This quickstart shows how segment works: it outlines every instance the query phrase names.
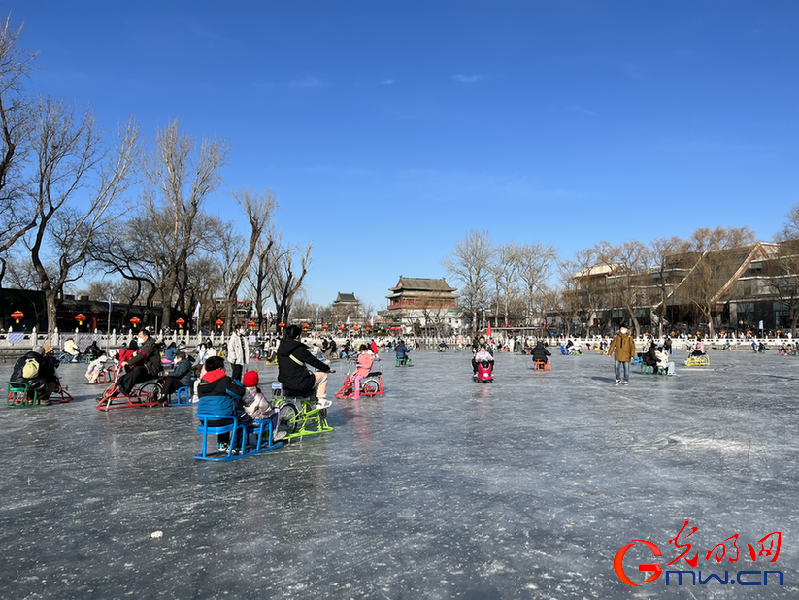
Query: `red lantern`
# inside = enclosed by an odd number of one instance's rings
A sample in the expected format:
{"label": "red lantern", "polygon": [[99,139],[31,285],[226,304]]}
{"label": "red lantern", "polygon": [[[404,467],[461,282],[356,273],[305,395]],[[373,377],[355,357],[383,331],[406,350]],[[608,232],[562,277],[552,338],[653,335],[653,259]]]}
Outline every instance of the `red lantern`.
{"label": "red lantern", "polygon": [[278,327],[282,328],[286,325],[282,322],[281,321],[278,325]]}
{"label": "red lantern", "polygon": [[224,323],[222,319],[217,319],[215,322],[215,323],[219,329],[223,324]]}
{"label": "red lantern", "polygon": [[344,326],[340,326],[338,327],[339,331],[343,331],[344,330]]}
{"label": "red lantern", "polygon": [[85,322],[86,318],[83,314],[80,314],[75,317],[75,318],[79,323],[82,327],[84,320]]}
{"label": "red lantern", "polygon": [[322,329],[325,330],[329,329],[328,328],[328,325],[322,325]]}
{"label": "red lantern", "polygon": [[15,319],[17,324],[18,322],[19,324],[19,320],[24,317],[23,313],[19,311],[15,311],[17,312],[12,313],[11,317]]}
{"label": "red lantern", "polygon": [[358,331],[359,329],[358,325],[357,327],[356,325],[354,328],[355,331]]}
{"label": "red lantern", "polygon": [[185,322],[185,320],[181,318],[179,318],[176,321],[176,325],[177,323],[182,330],[182,328]]}
{"label": "red lantern", "polygon": [[251,329],[255,327],[256,323],[254,321],[250,321],[249,320],[248,325]]}
{"label": "red lantern", "polygon": [[141,319],[137,317],[132,317],[130,320],[131,324],[132,323],[134,328],[136,328],[139,323],[141,323]]}
{"label": "red lantern", "polygon": [[303,324],[302,328],[306,330],[310,328],[310,325],[306,323],[307,324]]}

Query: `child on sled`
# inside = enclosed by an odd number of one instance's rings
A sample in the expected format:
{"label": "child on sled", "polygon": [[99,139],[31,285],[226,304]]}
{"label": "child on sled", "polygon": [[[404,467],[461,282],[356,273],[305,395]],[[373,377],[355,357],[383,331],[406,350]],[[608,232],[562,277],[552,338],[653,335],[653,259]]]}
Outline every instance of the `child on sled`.
{"label": "child on sled", "polygon": [[366,345],[362,344],[359,348],[359,354],[356,363],[357,366],[355,370],[350,376],[349,380],[353,387],[352,392],[353,399],[358,399],[360,395],[360,383],[363,378],[368,376],[371,371],[375,358],[375,356]]}
{"label": "child on sled", "polygon": [[262,393],[258,387],[259,379],[257,371],[249,371],[244,374],[242,380],[246,392],[242,399],[245,412],[255,421],[270,419],[272,423],[272,439],[273,443],[282,439],[286,436],[286,431],[278,431],[279,419],[279,411]]}

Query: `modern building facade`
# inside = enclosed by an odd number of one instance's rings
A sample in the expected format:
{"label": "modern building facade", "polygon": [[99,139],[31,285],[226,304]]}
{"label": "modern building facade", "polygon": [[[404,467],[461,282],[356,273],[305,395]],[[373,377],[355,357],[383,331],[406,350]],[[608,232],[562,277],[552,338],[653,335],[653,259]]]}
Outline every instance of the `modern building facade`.
{"label": "modern building facade", "polygon": [[630,322],[628,306],[632,307],[642,331],[669,333],[673,331],[680,333],[743,333],[764,331],[790,330],[799,316],[799,241],[773,243],[760,242],[726,249],[702,252],[683,252],[666,256],[661,263],[644,270],[632,270],[621,264],[595,266],[573,275],[575,285],[569,300],[575,304],[575,325],[591,328],[591,333],[608,333],[621,321]]}

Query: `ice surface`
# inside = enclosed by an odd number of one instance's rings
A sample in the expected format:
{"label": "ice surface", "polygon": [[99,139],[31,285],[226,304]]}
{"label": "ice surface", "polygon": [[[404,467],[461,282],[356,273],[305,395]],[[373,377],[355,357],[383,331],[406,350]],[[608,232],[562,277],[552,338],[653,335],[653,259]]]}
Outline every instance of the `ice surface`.
{"label": "ice surface", "polygon": [[[639,375],[633,366],[630,386],[614,386],[613,361],[601,355],[553,356],[551,372],[533,372],[530,357],[498,354],[493,384],[473,383],[468,353],[414,352],[414,368],[395,368],[393,355],[383,354],[386,396],[335,401],[328,418],[335,431],[295,442],[282,449],[229,463],[207,463],[191,458],[200,446],[193,407],[124,409],[103,413],[93,408],[102,386],[83,385],[83,366],[64,364],[59,373],[77,400],[69,404],[26,410],[0,409],[2,510],[0,588],[2,598],[415,598],[799,598],[797,583],[797,389],[799,357],[714,351],[710,368],[685,368],[676,354],[677,374],[668,378]],[[782,570],[786,585],[742,587],[716,584],[665,586],[664,576],[642,588],[624,585],[613,573],[614,554],[631,539],[651,540],[663,551],[662,567],[681,553],[670,543],[686,520],[700,529],[687,540],[701,555],[696,571]],[[746,547],[773,531],[782,531],[782,546],[777,563],[749,559]],[[706,552],[737,532],[741,557],[737,563],[706,561]],[[626,573],[640,583],[637,563],[655,560],[637,545],[626,555]],[[346,364],[337,360],[328,398],[342,385]],[[275,367],[260,366],[262,384],[276,377]],[[13,365],[4,364],[0,374],[6,382]]]}

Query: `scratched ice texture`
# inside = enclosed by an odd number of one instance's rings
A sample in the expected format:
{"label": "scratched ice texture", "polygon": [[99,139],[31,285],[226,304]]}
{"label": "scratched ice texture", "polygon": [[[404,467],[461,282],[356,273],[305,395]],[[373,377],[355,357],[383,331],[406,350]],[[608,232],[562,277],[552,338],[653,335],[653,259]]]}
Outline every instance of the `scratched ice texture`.
{"label": "scratched ice texture", "polygon": [[[419,351],[411,368],[395,368],[392,354],[383,354],[386,396],[334,401],[329,420],[336,431],[293,443],[283,449],[228,463],[207,463],[191,458],[200,447],[193,407],[124,409],[103,413],[93,407],[101,386],[84,385],[82,365],[62,365],[60,375],[76,398],[73,403],[29,410],[0,409],[0,524],[0,595],[4,598],[373,598],[799,598],[797,399],[799,358],[744,352],[712,352],[712,367],[691,369],[678,364],[675,377],[642,376],[634,366],[629,386],[614,386],[612,359],[591,352],[583,356],[553,356],[551,372],[533,373],[529,357],[499,354],[493,384],[472,383],[468,353]],[[614,554],[631,540],[650,540],[664,555],[656,559],[639,543],[624,558],[625,571],[636,583],[644,580],[636,565],[658,561],[664,570],[690,570],[684,560],[667,567],[682,551],[670,543],[687,520],[699,530],[679,544],[692,543],[702,575],[777,570],[784,572],[784,586],[774,574],[765,586],[665,583],[665,575],[641,588],[623,584],[613,572]],[[783,534],[779,558],[749,557],[747,545],[776,530]],[[739,561],[729,541],[721,564],[705,556],[712,547],[738,533]],[[330,396],[342,383],[347,364],[337,360]],[[276,378],[274,367],[260,366],[262,383]],[[11,363],[0,366],[2,382],[10,376]]]}

